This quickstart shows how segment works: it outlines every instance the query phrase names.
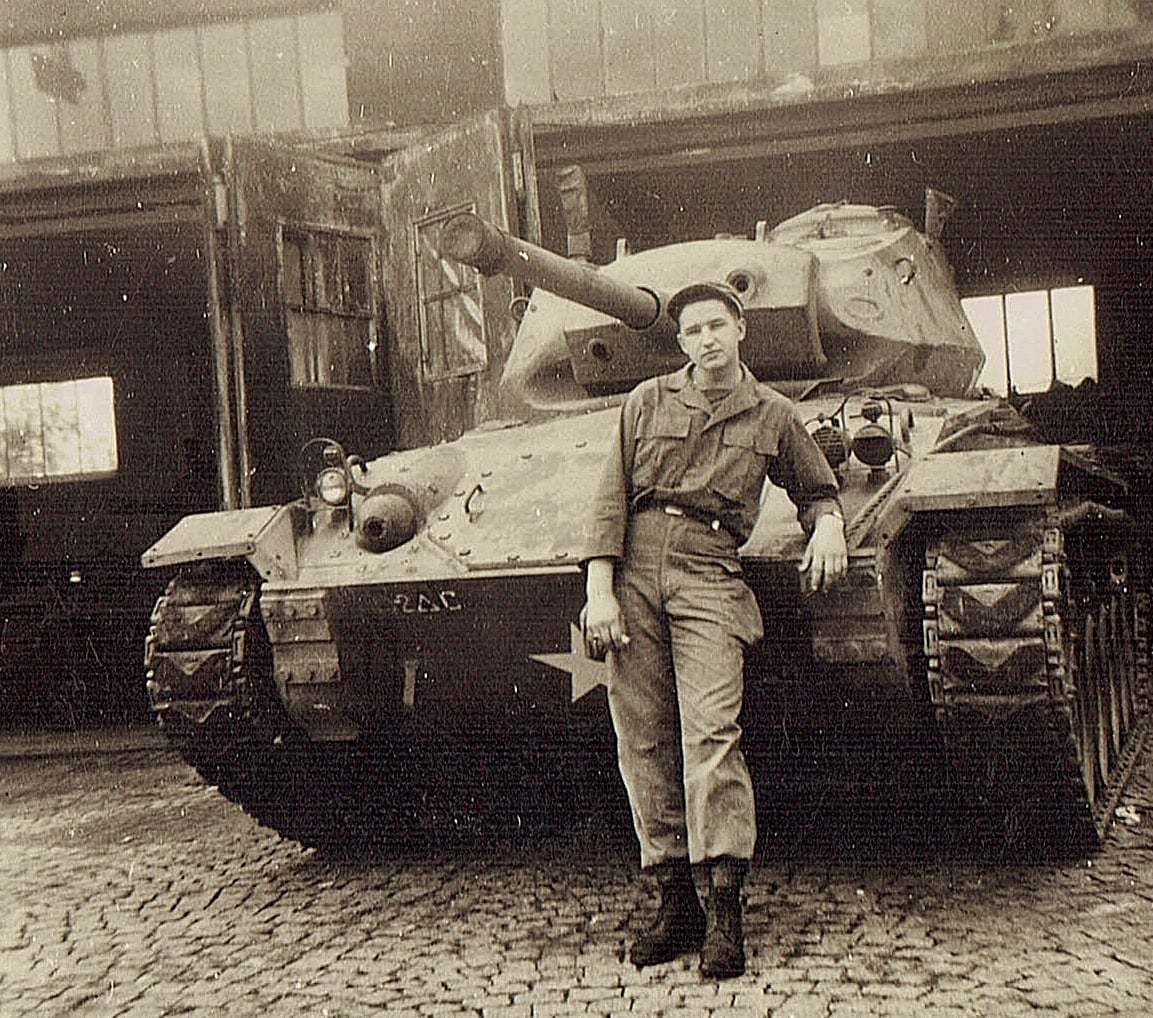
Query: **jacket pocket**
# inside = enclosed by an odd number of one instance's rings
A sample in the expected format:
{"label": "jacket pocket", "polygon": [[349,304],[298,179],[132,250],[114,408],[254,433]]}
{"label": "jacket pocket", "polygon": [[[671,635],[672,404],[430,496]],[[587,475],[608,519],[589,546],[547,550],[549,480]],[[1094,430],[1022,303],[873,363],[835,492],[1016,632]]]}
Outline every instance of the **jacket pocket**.
{"label": "jacket pocket", "polygon": [[741,503],[756,502],[759,498],[770,456],[775,455],[777,450],[776,435],[764,434],[764,429],[756,427],[757,422],[750,420],[734,420],[725,424],[722,432],[720,456],[714,476],[712,486],[716,492],[729,501]]}
{"label": "jacket pocket", "polygon": [[633,470],[633,482],[636,489],[656,486],[667,487],[675,486],[681,479],[685,470],[685,447],[690,431],[691,421],[687,414],[683,416],[663,416],[639,421],[636,434]]}

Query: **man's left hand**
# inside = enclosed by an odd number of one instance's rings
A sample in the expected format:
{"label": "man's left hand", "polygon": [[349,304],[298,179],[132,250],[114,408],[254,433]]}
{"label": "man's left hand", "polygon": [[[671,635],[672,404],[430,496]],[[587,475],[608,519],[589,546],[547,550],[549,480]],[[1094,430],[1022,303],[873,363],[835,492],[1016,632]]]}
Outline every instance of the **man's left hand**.
{"label": "man's left hand", "polygon": [[818,518],[811,536],[798,567],[803,578],[802,583],[808,592],[825,591],[841,580],[848,569],[848,555],[843,521],[838,515],[826,514]]}

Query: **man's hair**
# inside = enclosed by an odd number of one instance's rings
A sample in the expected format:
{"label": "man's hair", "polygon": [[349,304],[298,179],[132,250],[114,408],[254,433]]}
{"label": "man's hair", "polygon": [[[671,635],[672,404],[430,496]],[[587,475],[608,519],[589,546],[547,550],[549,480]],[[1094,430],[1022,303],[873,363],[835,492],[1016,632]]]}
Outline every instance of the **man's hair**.
{"label": "man's hair", "polygon": [[744,308],[738,292],[727,283],[711,281],[703,281],[690,284],[677,291],[669,298],[666,308],[668,316],[679,326],[679,318],[685,307],[690,304],[711,300],[720,300],[730,308],[739,320],[744,318]]}

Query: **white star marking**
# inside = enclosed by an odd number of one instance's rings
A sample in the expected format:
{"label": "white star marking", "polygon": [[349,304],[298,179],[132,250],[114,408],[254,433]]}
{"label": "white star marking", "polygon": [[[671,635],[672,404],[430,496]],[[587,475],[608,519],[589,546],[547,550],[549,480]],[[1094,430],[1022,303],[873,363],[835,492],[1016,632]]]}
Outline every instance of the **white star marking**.
{"label": "white star marking", "polygon": [[571,702],[576,702],[601,684],[607,686],[609,675],[609,667],[607,663],[592,660],[585,656],[583,646],[583,638],[577,625],[570,624],[570,651],[565,653],[530,655],[531,658],[555,669],[569,673],[572,681]]}

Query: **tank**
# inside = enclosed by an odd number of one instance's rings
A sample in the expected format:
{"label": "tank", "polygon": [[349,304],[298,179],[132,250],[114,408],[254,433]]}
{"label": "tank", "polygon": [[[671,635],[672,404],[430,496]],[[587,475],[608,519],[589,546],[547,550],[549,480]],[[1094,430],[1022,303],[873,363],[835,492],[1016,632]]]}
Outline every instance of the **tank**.
{"label": "tank", "polygon": [[[440,252],[487,273],[507,273],[531,287],[503,377],[525,407],[523,422],[493,422],[450,442],[367,461],[322,437],[301,450],[301,497],[287,504],[188,516],[143,555],[144,566],[178,570],[155,609],[145,655],[149,699],[171,741],[203,775],[262,822],[307,845],[404,841],[422,809],[453,826],[472,810],[520,815],[541,793],[579,795],[562,759],[603,716],[604,665],[584,658],[576,623],[583,598],[581,525],[626,391],[643,379],[683,364],[664,302],[681,285],[700,279],[726,280],[742,294],[749,322],[742,356],[759,380],[793,398],[839,480],[851,560],[847,579],[827,595],[803,597],[795,570],[806,542],[784,493],[767,488],[758,523],[741,554],[772,638],[749,661],[752,673],[810,670],[895,693],[923,707],[961,788],[974,801],[1077,845],[1093,845],[1103,836],[1144,734],[1148,707],[1146,558],[1127,475],[1095,447],[1045,438],[1008,402],[980,397],[974,387],[983,362],[935,230],[922,231],[894,209],[840,203],[822,205],[749,237],[699,240],[628,254],[600,268],[559,257],[463,213],[444,228]],[[490,801],[502,786],[479,763],[548,748],[552,762],[515,804]],[[453,803],[440,814],[428,803],[436,785],[453,790]]]}

